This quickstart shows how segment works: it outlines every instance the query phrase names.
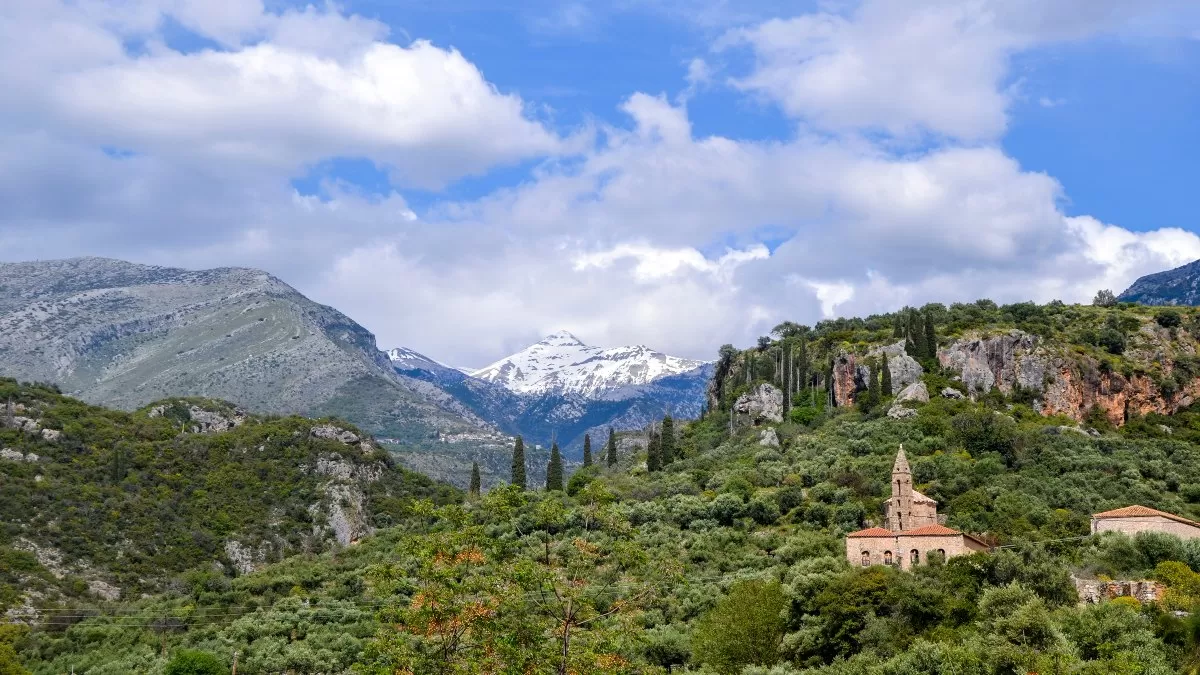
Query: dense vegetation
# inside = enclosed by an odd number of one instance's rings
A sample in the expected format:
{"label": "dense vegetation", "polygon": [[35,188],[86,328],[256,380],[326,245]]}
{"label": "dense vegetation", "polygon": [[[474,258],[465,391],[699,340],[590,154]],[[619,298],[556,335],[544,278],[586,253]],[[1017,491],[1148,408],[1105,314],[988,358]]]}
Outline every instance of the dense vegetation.
{"label": "dense vegetation", "polygon": [[[312,436],[315,421],[297,417],[267,418],[247,417],[244,424],[220,433],[193,433],[180,430],[196,426],[189,413],[193,406],[219,416],[232,414],[232,407],[220,402],[191,399],[171,401],[153,418],[147,410],[131,413],[90,406],[47,387],[0,379],[0,446],[9,454],[0,463],[0,612],[19,604],[20,591],[38,592],[42,605],[59,594],[83,598],[90,582],[102,582],[122,590],[128,598],[146,590],[159,590],[190,569],[210,574],[214,563],[233,569],[225,548],[230,539],[263,551],[269,561],[297,552],[325,550],[331,537],[313,530],[325,527],[328,477],[315,470],[320,461],[368,469],[377,465],[379,480],[357,480],[370,524],[385,525],[400,517],[408,500],[428,498],[442,503],[457,500],[458,491],[390,465],[388,453]],[[52,438],[13,427],[17,418],[35,419],[41,427],[62,433]],[[354,430],[337,422],[338,429]]]}
{"label": "dense vegetation", "polygon": [[[1200,544],[1158,534],[1088,536],[1088,516],[1097,511],[1136,503],[1200,518],[1200,410],[1133,420],[1119,429],[1039,415],[1025,394],[990,392],[975,401],[935,397],[911,419],[888,419],[886,388],[877,405],[835,409],[821,406],[809,386],[795,391],[790,420],[775,426],[781,446],[762,445],[759,427],[729,429],[729,390],[700,422],[664,424],[646,433],[647,451],[611,457],[607,441],[604,460],[570,474],[561,490],[501,488],[446,504],[410,502],[390,527],[350,548],[298,555],[246,576],[192,574],[157,596],[106,606],[80,602],[48,614],[50,621],[0,634],[24,667],[36,673],[157,673],[186,650],[199,650],[228,668],[237,652],[239,673],[706,673],[851,675],[1195,672],[1200,662],[1200,622],[1187,614],[1200,602]],[[991,553],[930,561],[912,573],[846,563],[843,534],[879,521],[895,451],[903,442],[919,490],[937,500],[951,527],[979,534],[1001,547]],[[1046,326],[1052,335],[1078,335],[1079,327],[1058,318],[1069,312],[1094,329],[1125,317],[1166,327],[1153,313],[1131,307],[1040,307],[1009,322],[1015,310],[977,305],[953,308],[932,321],[935,341],[967,329]],[[895,316],[811,328],[803,347],[815,365],[822,350],[895,341]],[[1129,598],[1080,607],[1072,578],[1156,579],[1169,589],[1162,602],[1142,605]],[[762,360],[787,337],[726,356],[731,364]],[[765,367],[735,385],[745,388],[776,377]],[[933,367],[925,375],[931,385],[954,383]],[[1183,311],[1174,330],[1188,331],[1193,315]],[[982,308],[978,325],[961,319]]]}

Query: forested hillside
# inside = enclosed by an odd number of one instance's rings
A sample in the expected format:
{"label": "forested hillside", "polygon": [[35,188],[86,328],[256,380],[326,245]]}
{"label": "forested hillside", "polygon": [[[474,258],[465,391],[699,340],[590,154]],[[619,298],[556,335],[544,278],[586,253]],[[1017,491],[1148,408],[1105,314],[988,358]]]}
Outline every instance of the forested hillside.
{"label": "forested hillside", "polygon": [[[562,492],[501,488],[448,505],[414,504],[391,526],[347,549],[296,556],[248,575],[193,575],[152,597],[111,604],[81,599],[47,604],[38,616],[5,632],[17,658],[34,673],[157,673],[188,648],[207,653],[227,670],[238,653],[238,673],[635,673],[674,672],[841,675],[1193,672],[1200,663],[1200,626],[1188,614],[1200,601],[1200,544],[1157,534],[1088,536],[1089,514],[1135,503],[1200,518],[1200,413],[1188,405],[1171,414],[1132,415],[1118,426],[1101,413],[1079,422],[1064,414],[1052,414],[1025,389],[973,391],[927,353],[918,359],[930,401],[908,400],[891,416],[895,399],[879,378],[859,391],[855,405],[823,406],[828,393],[805,377],[789,402],[788,420],[774,423],[733,388],[760,392],[777,374],[759,364],[746,382],[738,364],[769,362],[780,339],[747,352],[725,350],[725,391],[715,382],[713,403],[705,419],[653,434],[649,454],[623,454],[612,467],[597,446],[596,465],[573,474]],[[903,442],[918,490],[936,500],[952,527],[977,534],[998,546],[993,552],[929,562],[910,574],[885,566],[862,568],[846,563],[843,535],[879,520],[893,456]],[[961,326],[933,321],[934,340],[945,351],[958,331],[1014,328],[1050,338],[1139,322],[1121,334],[1130,348],[1119,354],[1082,340],[1067,353],[1137,372],[1141,335],[1165,331],[1176,365],[1189,342],[1190,314],[1169,327],[1145,309],[1033,308],[1034,319]],[[872,343],[889,344],[916,316],[905,316],[898,330],[893,317],[818,326],[803,345],[815,364],[823,354],[869,353]],[[1130,598],[1081,607],[1072,578],[1155,579],[1168,589],[1160,602],[1142,605]],[[1078,312],[1081,327],[1052,318]]]}
{"label": "forested hillside", "polygon": [[199,399],[173,399],[130,413],[90,406],[48,387],[0,379],[0,561],[0,612],[21,617],[44,605],[83,600],[127,598],[188,584],[188,579],[218,578],[249,571],[292,554],[343,546],[398,518],[410,499],[456,500],[457,490],[392,466],[389,455],[348,424],[291,417],[265,418],[248,415],[226,403]]}

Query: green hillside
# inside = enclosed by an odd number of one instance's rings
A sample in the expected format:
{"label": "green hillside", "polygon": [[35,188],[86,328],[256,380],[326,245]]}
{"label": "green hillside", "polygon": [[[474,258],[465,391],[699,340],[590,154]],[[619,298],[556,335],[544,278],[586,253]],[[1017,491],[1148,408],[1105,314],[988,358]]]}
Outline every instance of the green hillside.
{"label": "green hillside", "polygon": [[358,534],[398,517],[408,499],[455,500],[456,490],[392,466],[388,454],[371,445],[318,437],[323,428],[358,434],[350,425],[292,417],[266,418],[244,415],[225,402],[178,398],[131,413],[90,406],[50,388],[0,379],[0,555],[10,563],[0,573],[0,612],[20,609],[23,592],[29,605],[99,594],[127,597],[168,588],[185,573],[224,574],[305,551],[319,552],[337,544],[340,533]]}
{"label": "green hillside", "polygon": [[[892,418],[893,394],[866,386],[854,405],[826,406],[828,376],[798,378],[785,422],[754,422],[735,411],[740,393],[786,379],[762,364],[791,360],[803,334],[809,372],[831,371],[835,355],[861,353],[896,341],[896,316],[819,325],[743,352],[725,349],[708,415],[651,444],[657,471],[647,472],[645,454],[623,454],[615,467],[597,466],[574,473],[563,493],[495,488],[481,497],[447,504],[412,503],[396,512],[395,524],[349,547],[297,555],[250,574],[194,573],[146,598],[107,603],[79,596],[28,605],[49,610],[1,633],[25,668],[35,673],[159,673],[186,648],[209,654],[228,669],[237,653],[238,673],[692,673],[762,675],[815,675],[1192,673],[1200,663],[1200,624],[1188,614],[1200,603],[1200,544],[1164,535],[1088,535],[1090,513],[1136,503],[1200,519],[1200,411],[1175,397],[1175,415],[1132,415],[1117,426],[1103,413],[1078,420],[1046,412],[1040,396],[1021,387],[975,391],[933,357],[921,357],[930,401],[903,404],[915,413]],[[943,352],[972,330],[999,334],[1014,328],[1056,340],[1047,347],[1076,367],[1105,360],[1139,378],[1140,351],[1153,340],[1167,348],[1161,361],[1174,377],[1190,342],[1190,314],[1165,327],[1153,312],[1136,308],[1034,307],[1032,318],[994,319],[1014,310],[977,305],[986,315],[971,326],[933,321],[935,340]],[[883,566],[864,568],[846,563],[843,535],[879,521],[898,445],[907,451],[917,489],[936,500],[950,527],[977,534],[1000,547],[989,553],[930,561],[911,574]],[[1161,601],[1143,605],[1130,598],[1080,606],[1073,578],[1155,579],[1167,589]],[[1117,355],[1102,346],[1060,337],[1123,327],[1127,348]],[[1080,326],[1053,318],[1076,311]],[[912,313],[899,315],[904,332]]]}

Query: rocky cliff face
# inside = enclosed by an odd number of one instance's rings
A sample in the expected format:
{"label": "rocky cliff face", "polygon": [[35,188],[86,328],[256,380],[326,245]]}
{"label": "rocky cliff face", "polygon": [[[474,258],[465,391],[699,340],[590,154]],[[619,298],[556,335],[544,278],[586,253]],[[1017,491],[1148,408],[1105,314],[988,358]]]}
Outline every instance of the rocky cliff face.
{"label": "rocky cliff face", "polygon": [[1200,380],[1176,369],[1176,359],[1193,355],[1195,347],[1186,342],[1172,339],[1168,331],[1146,326],[1139,333],[1139,343],[1134,355],[1149,365],[1153,362],[1177,385],[1165,391],[1161,381],[1143,372],[1121,373],[1106,369],[1102,363],[1092,357],[1041,344],[1035,336],[1017,331],[988,336],[973,336],[956,341],[939,351],[939,360],[943,367],[954,371],[972,395],[988,392],[994,387],[1009,395],[1018,388],[1038,395],[1034,405],[1047,415],[1061,414],[1080,422],[1097,406],[1112,424],[1121,426],[1131,417],[1152,413],[1171,414],[1194,403],[1200,395]]}
{"label": "rocky cliff face", "polygon": [[975,394],[988,392],[995,387],[1010,395],[1016,386],[1035,391],[1041,391],[1050,361],[1047,351],[1037,348],[1035,336],[1019,331],[1011,331],[1004,334],[984,337],[980,336],[957,340],[938,352],[938,360],[942,367],[957,372],[968,392]]}

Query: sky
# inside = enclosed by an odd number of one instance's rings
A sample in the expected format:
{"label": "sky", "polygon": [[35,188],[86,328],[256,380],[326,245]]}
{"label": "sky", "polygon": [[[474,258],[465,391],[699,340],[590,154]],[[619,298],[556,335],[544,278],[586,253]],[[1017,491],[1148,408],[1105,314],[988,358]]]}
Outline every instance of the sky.
{"label": "sky", "polygon": [[1195,185],[1200,181],[1200,4],[1187,0],[790,0],[363,0],[311,4],[272,0],[24,0],[0,5],[0,261],[94,256],[192,268],[244,266],[266,269],[315,300],[338,308],[376,334],[381,347],[406,346],[456,366],[481,366],[561,329],[599,347],[642,343],[679,356],[712,359],[721,343],[747,345],[779,323],[871,314],[928,302],[1090,300],[1101,287],[1121,291],[1138,276],[1200,259]]}

